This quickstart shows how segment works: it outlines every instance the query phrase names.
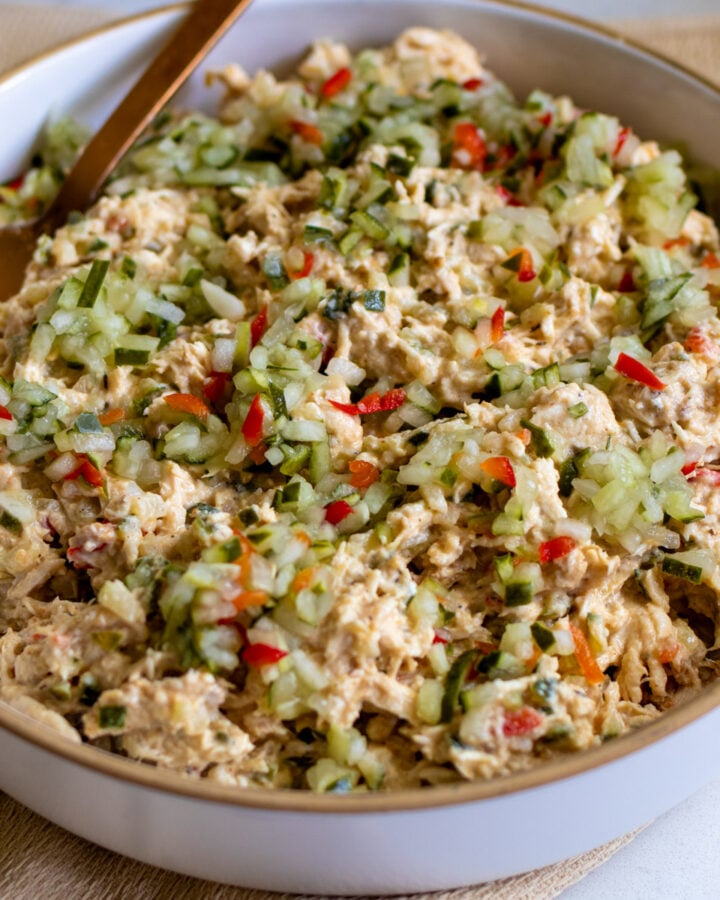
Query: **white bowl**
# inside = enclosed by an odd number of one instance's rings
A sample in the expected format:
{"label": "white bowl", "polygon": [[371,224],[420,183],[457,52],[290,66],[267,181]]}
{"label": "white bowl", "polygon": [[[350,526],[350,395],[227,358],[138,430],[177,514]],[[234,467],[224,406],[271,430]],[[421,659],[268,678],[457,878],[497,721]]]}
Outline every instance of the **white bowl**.
{"label": "white bowl", "polygon": [[[719,774],[720,683],[642,729],[596,749],[498,780],[384,795],[316,796],[303,793],[228,790],[213,784],[185,779],[82,745],[72,744],[17,712],[0,705],[0,788],[51,820],[88,839],[135,858],[187,874],[252,887],[305,893],[370,894],[442,889],[508,876],[576,855],[650,820]],[[581,105],[615,114],[643,135],[686,144],[695,160],[711,164],[720,145],[720,93],[712,85],[614,36],[582,23],[520,5],[484,0],[346,0],[259,0],[211,54],[208,66],[238,60],[251,70],[261,65],[287,68],[314,37],[329,35],[359,46],[385,43],[410,24],[453,28],[484,51],[489,65],[520,94],[538,86],[555,93],[569,93]],[[50,111],[65,110],[96,126],[124,93],[150,54],[170,33],[186,8],[178,5],[103,29],[21,68],[0,81],[0,122],[7,123],[0,146],[0,179],[12,178],[28,161],[37,133]],[[214,100],[197,74],[179,100],[211,111]]]}

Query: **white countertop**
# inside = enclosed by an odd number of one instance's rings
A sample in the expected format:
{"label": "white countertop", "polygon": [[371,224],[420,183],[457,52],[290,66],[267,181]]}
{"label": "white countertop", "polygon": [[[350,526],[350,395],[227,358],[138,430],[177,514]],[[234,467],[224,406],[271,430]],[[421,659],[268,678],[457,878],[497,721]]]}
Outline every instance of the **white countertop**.
{"label": "white countertop", "polygon": [[[717,900],[720,896],[720,782],[714,782],[651,824],[628,845],[578,884],[562,893],[562,900],[674,900]],[[695,15],[720,12],[720,0],[545,0],[537,5],[600,20],[670,15]],[[157,0],[54,0],[59,5],[102,7],[127,15],[167,4]],[[27,4],[50,4],[53,0],[22,0]],[[582,808],[579,814],[592,816],[592,809]]]}

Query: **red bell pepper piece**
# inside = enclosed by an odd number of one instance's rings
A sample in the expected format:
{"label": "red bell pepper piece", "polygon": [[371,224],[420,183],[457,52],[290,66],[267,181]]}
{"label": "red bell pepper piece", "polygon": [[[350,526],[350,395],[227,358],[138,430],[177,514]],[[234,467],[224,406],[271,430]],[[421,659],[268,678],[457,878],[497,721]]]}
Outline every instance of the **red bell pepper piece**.
{"label": "red bell pepper piece", "polygon": [[329,401],[334,407],[350,415],[364,415],[395,410],[405,403],[407,395],[404,389],[398,388],[387,391],[383,396],[376,392],[371,394],[354,404],[347,404],[333,400]]}
{"label": "red bell pepper piece", "polygon": [[242,653],[243,660],[249,665],[257,668],[276,663],[288,655],[287,651],[262,643],[255,643],[246,646]]}
{"label": "red bell pepper piece", "polygon": [[75,480],[81,476],[90,486],[97,487],[103,487],[104,479],[102,472],[88,460],[84,458],[78,458],[82,460],[77,468],[65,476],[65,480]]}
{"label": "red bell pepper piece", "polygon": [[568,536],[560,536],[541,543],[538,549],[539,563],[544,564],[565,557],[576,547],[576,541],[572,538]]}
{"label": "red bell pepper piece", "polygon": [[252,321],[251,326],[251,347],[253,348],[258,344],[264,333],[267,327],[268,317],[268,312],[267,305],[264,305],[259,311]]}
{"label": "red bell pepper piece", "polygon": [[0,405],[0,419],[8,420],[12,420],[13,417],[9,410],[4,406]]}
{"label": "red bell pepper piece", "polygon": [[681,235],[677,238],[671,239],[666,241],[663,245],[663,249],[667,251],[674,249],[676,247],[683,247],[688,246],[692,243],[689,238]]}
{"label": "red bell pepper piece", "polygon": [[658,660],[662,665],[672,662],[680,650],[680,646],[678,643],[674,643],[660,650],[658,656]]}
{"label": "red bell pepper piece", "polygon": [[707,269],[712,270],[720,268],[720,258],[713,252],[708,252],[704,257],[701,263],[701,266]]}
{"label": "red bell pepper piece", "polygon": [[193,415],[202,419],[206,418],[210,411],[206,404],[201,400],[193,395],[188,393],[174,393],[163,396],[168,406],[177,411]]}
{"label": "red bell pepper piece", "polygon": [[530,251],[525,248],[518,248],[512,252],[502,265],[516,274],[518,281],[524,283],[533,280],[536,276]]}
{"label": "red bell pepper piece", "polygon": [[524,207],[526,204],[513,195],[509,190],[502,185],[497,185],[495,189],[497,194],[504,200],[507,206],[516,207]]}
{"label": "red bell pepper piece", "polygon": [[685,350],[692,353],[712,355],[717,349],[717,346],[704,331],[701,326],[695,326],[690,331],[683,345]]}
{"label": "red bell pepper piece", "polygon": [[604,675],[590,649],[584,634],[577,626],[571,623],[569,627],[573,638],[575,656],[580,667],[587,681],[591,684],[600,684],[604,679]]}
{"label": "red bell pepper piece", "polygon": [[631,133],[631,129],[628,127],[624,127],[620,129],[613,152],[613,156],[617,157],[620,153]]}
{"label": "red bell pepper piece", "polygon": [[514,488],[516,485],[516,477],[512,465],[507,457],[490,457],[479,464],[482,470],[496,480],[509,487]]}
{"label": "red bell pepper piece", "polygon": [[226,372],[211,372],[204,384],[203,389],[203,393],[206,399],[212,404],[217,405],[223,398],[226,389],[231,379],[231,374]]}
{"label": "red bell pepper piece", "polygon": [[327,79],[321,87],[320,91],[322,96],[326,99],[330,99],[343,90],[349,85],[352,79],[352,73],[349,68],[345,67],[340,69]]}
{"label": "red bell pepper piece", "polygon": [[469,122],[456,123],[453,132],[453,141],[452,162],[457,168],[482,170],[487,154],[487,149],[485,141],[475,125]]}
{"label": "red bell pepper piece", "polygon": [[252,400],[244,421],[241,427],[241,431],[248,444],[252,447],[256,447],[262,439],[263,435],[263,431],[264,411],[262,405],[260,394],[256,394]]}
{"label": "red bell pepper piece", "polygon": [[27,174],[23,173],[5,184],[6,187],[12,190],[16,191],[20,190],[24,182],[26,175]]}
{"label": "red bell pepper piece", "polygon": [[666,386],[650,369],[634,358],[622,352],[619,355],[614,367],[620,374],[628,378],[652,389],[658,391],[664,390]]}
{"label": "red bell pepper piece", "polygon": [[637,289],[632,272],[630,270],[626,270],[622,276],[618,285],[618,291],[622,293],[631,293],[636,291]]}
{"label": "red bell pepper piece", "polygon": [[353,460],[349,462],[348,467],[352,475],[349,483],[356,488],[367,488],[377,481],[380,475],[379,469],[371,463],[363,460]]}
{"label": "red bell pepper piece", "polygon": [[491,319],[491,342],[494,344],[501,340],[504,334],[504,330],[505,312],[504,308],[500,306],[494,312]]}
{"label": "red bell pepper piece", "polygon": [[543,715],[531,707],[524,707],[516,710],[505,710],[504,715],[503,724],[502,728],[504,736],[508,737],[523,736],[528,734],[533,731],[543,723]]}
{"label": "red bell pepper piece", "polygon": [[483,84],[483,80],[479,78],[471,78],[462,83],[463,89],[470,91],[474,91],[480,88]]}
{"label": "red bell pepper piece", "polygon": [[298,120],[291,120],[289,123],[290,128],[294,133],[299,135],[304,141],[318,146],[322,145],[324,138],[322,133],[318,127],[312,124]]}
{"label": "red bell pepper piece", "polygon": [[344,500],[339,500],[329,503],[325,508],[325,518],[331,525],[337,525],[353,512],[352,506]]}
{"label": "red bell pepper piece", "polygon": [[[269,599],[267,592],[260,590],[246,590],[242,589],[230,599],[238,613],[251,606],[263,606]],[[251,646],[262,646],[257,644]]]}
{"label": "red bell pepper piece", "polygon": [[304,260],[303,267],[299,270],[289,272],[291,279],[298,280],[309,276],[312,271],[314,263],[314,254],[308,251],[304,251]]}
{"label": "red bell pepper piece", "polygon": [[111,408],[98,415],[98,420],[103,427],[109,426],[125,419],[126,415],[125,411],[120,408]]}
{"label": "red bell pepper piece", "polygon": [[539,118],[540,123],[545,127],[547,127],[551,124],[553,119],[553,115],[551,111],[547,111],[542,115]]}

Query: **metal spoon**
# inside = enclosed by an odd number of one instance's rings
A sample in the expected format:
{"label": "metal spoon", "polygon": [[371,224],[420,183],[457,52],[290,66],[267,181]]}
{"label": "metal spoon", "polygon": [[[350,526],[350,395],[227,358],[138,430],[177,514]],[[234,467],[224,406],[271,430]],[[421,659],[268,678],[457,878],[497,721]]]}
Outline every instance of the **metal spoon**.
{"label": "metal spoon", "polygon": [[55,199],[42,216],[37,219],[0,228],[0,302],[16,294],[20,289],[38,237],[54,231],[64,223],[71,212],[85,210],[94,200],[111,172],[142,131],[195,69],[218,40],[253,0],[195,0],[191,10],[171,39],[149,66],[128,94],[90,141],[68,175]]}

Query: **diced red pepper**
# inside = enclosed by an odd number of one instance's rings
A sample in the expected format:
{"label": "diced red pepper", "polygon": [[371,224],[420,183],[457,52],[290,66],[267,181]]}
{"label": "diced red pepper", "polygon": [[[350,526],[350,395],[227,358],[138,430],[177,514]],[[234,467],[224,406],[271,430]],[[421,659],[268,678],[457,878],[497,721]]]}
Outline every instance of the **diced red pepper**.
{"label": "diced red pepper", "polygon": [[287,651],[262,643],[256,643],[246,646],[242,653],[242,659],[249,665],[257,668],[264,666],[277,663],[289,654]]}
{"label": "diced red pepper", "polygon": [[494,344],[501,340],[504,334],[505,309],[501,306],[494,311],[491,320],[491,342]]}
{"label": "diced red pepper", "polygon": [[484,139],[475,125],[469,122],[462,122],[455,125],[453,133],[453,141],[452,162],[454,166],[465,169],[482,170],[487,154],[487,147]]}
{"label": "diced red pepper", "polygon": [[231,374],[226,372],[211,372],[208,377],[203,386],[203,393],[206,399],[214,405],[218,404],[224,396],[231,379]]}
{"label": "diced red pepper", "polygon": [[312,124],[298,120],[291,120],[289,123],[290,128],[294,133],[299,135],[304,141],[318,146],[322,145],[324,138],[322,133],[318,127]]}
{"label": "diced red pepper", "polygon": [[433,644],[447,644],[449,641],[449,634],[443,629],[438,628],[434,630]]}
{"label": "diced red pepper", "polygon": [[624,127],[620,129],[613,152],[613,156],[618,156],[622,150],[627,140],[631,133],[631,129],[628,127]]}
{"label": "diced red pepper", "polygon": [[685,350],[692,353],[711,355],[717,350],[717,346],[704,331],[701,326],[695,326],[690,331],[683,345]]}
{"label": "diced red pepper", "polygon": [[193,415],[202,419],[206,418],[210,411],[206,404],[201,400],[193,395],[188,393],[174,393],[163,396],[168,406],[177,411]]}
{"label": "diced red pepper", "polygon": [[16,191],[20,190],[24,182],[26,175],[27,174],[23,173],[5,184],[6,187],[12,190]]}
{"label": "diced red pepper", "polygon": [[503,264],[504,267],[514,272],[519,282],[527,283],[536,277],[531,252],[525,248],[518,248],[512,252]]}
{"label": "diced red pepper", "polygon": [[683,466],[681,470],[682,474],[688,478],[693,475],[694,475],[698,465],[697,461],[692,461],[687,463]]}
{"label": "diced red pepper", "polygon": [[103,427],[109,426],[125,419],[126,415],[125,411],[120,408],[111,408],[98,415],[98,420]]}
{"label": "diced red pepper", "polygon": [[329,401],[334,407],[350,415],[364,415],[395,410],[405,403],[407,395],[404,389],[398,388],[387,391],[383,396],[376,392],[371,394],[354,404],[347,404],[333,400]]}
{"label": "diced red pepper", "polygon": [[238,613],[251,606],[263,606],[268,600],[268,596],[267,592],[260,590],[241,590],[231,598],[230,602],[232,602]]}
{"label": "diced red pepper", "polygon": [[4,406],[0,405],[0,419],[8,420],[12,420],[13,417],[9,410]]}
{"label": "diced red pepper", "polygon": [[576,541],[572,538],[568,536],[560,536],[541,543],[538,549],[539,563],[544,564],[565,557],[576,547]]}
{"label": "diced red pepper", "polygon": [[584,634],[577,626],[571,623],[569,627],[573,638],[575,656],[580,667],[587,681],[591,684],[600,684],[604,679],[604,675],[590,649]]}
{"label": "diced red pepper", "polygon": [[631,293],[637,290],[632,271],[626,270],[620,280],[618,287],[618,291],[622,293]]}
{"label": "diced red pepper", "polygon": [[720,258],[713,252],[708,252],[704,257],[701,263],[701,266],[707,269],[712,270],[720,268]]}
{"label": "diced red pepper", "polygon": [[260,394],[256,394],[253,398],[244,421],[241,427],[241,431],[248,444],[252,447],[256,447],[262,439],[263,435],[264,412]]}
{"label": "diced red pepper", "polygon": [[349,85],[352,79],[352,73],[349,68],[345,67],[340,69],[327,79],[321,87],[321,95],[326,99],[330,99],[343,90]]}
{"label": "diced red pepper", "polygon": [[250,330],[251,346],[253,348],[258,344],[264,333],[267,327],[268,317],[268,309],[266,303],[259,311],[252,321]]}
{"label": "diced red pepper", "polygon": [[396,388],[388,391],[381,396],[381,411],[392,411],[402,406],[406,401],[407,395],[404,389],[400,388]]}
{"label": "diced red pepper", "polygon": [[539,118],[540,123],[545,127],[547,127],[551,124],[553,119],[553,115],[551,111],[547,111],[542,115]]}
{"label": "diced red pepper", "polygon": [[502,728],[504,736],[508,737],[523,736],[528,734],[533,731],[541,725],[543,721],[543,715],[531,707],[525,707],[515,710],[505,710],[504,715],[503,724]]}
{"label": "diced red pepper", "polygon": [[671,250],[676,247],[683,247],[687,246],[691,244],[690,238],[681,235],[677,238],[671,239],[666,241],[663,245],[663,249],[667,251]]}
{"label": "diced red pepper", "polygon": [[363,460],[353,460],[349,462],[348,467],[352,475],[349,483],[354,487],[360,489],[369,487],[378,480],[380,473],[379,469],[371,463]]}
{"label": "diced red pepper", "polygon": [[87,459],[82,459],[79,466],[67,475],[64,480],[75,480],[81,476],[90,486],[97,487],[102,487],[104,483],[104,478],[102,472]]}
{"label": "diced red pepper", "polygon": [[462,83],[463,89],[470,91],[474,91],[480,88],[483,84],[483,80],[479,78],[471,78]]}
{"label": "diced red pepper", "polygon": [[304,260],[303,267],[299,270],[289,272],[291,279],[298,280],[309,276],[312,271],[314,263],[314,254],[308,251],[304,251]]}
{"label": "diced red pepper", "polygon": [[311,566],[300,570],[295,576],[291,586],[294,593],[296,594],[303,590],[307,589],[317,582],[319,573],[318,567]]}
{"label": "diced red pepper", "polygon": [[652,389],[658,391],[664,390],[667,386],[652,371],[636,359],[622,352],[619,355],[614,367],[620,374],[628,378]]}
{"label": "diced red pepper", "polygon": [[496,480],[509,487],[514,488],[516,485],[516,477],[510,460],[506,457],[490,457],[479,464],[482,470]]}
{"label": "diced red pepper", "polygon": [[495,189],[497,194],[505,201],[506,205],[514,207],[524,207],[526,204],[513,195],[509,190],[502,185],[497,185]]}
{"label": "diced red pepper", "polygon": [[331,525],[337,525],[353,512],[352,506],[344,500],[339,500],[329,503],[325,508],[325,518]]}
{"label": "diced red pepper", "polygon": [[658,655],[658,660],[662,665],[672,662],[675,658],[680,650],[680,646],[677,642],[662,649]]}

